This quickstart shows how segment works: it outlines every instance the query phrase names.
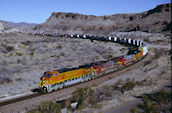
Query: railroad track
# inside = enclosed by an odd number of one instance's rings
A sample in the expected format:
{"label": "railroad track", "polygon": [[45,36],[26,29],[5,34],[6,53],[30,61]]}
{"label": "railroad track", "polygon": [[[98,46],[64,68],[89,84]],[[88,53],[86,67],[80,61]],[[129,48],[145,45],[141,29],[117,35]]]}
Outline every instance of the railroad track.
{"label": "railroad track", "polygon": [[121,70],[114,72],[93,80],[79,84],[78,84],[71,86],[65,88],[60,90],[54,91],[50,93],[38,94],[39,93],[34,94],[19,98],[13,100],[5,101],[0,103],[0,113],[17,113],[23,111],[29,110],[35,107],[35,106],[39,106],[43,101],[53,101],[62,98],[66,99],[68,95],[72,94],[77,88],[92,87],[92,85],[99,85],[101,83],[109,80],[109,78],[114,78],[118,76],[119,76],[127,71],[132,70],[133,70],[139,66],[141,64],[149,59],[150,59],[150,54],[148,54],[141,60]]}
{"label": "railroad track", "polygon": [[[109,80],[109,78],[113,78],[120,75],[125,72],[125,71],[134,69],[140,65],[141,63],[150,58],[150,56],[148,53],[145,57],[144,55],[145,58],[143,58],[140,60],[122,69],[111,73],[96,79],[86,82],[70,86],[67,87],[63,89],[55,91],[53,91],[49,93],[42,93],[44,94],[39,93],[35,93],[28,95],[13,99],[1,102],[0,103],[0,113],[17,113],[23,111],[29,110],[41,104],[41,102],[46,101],[52,101],[61,98],[67,98],[67,96],[72,94],[77,88],[92,87],[93,85],[97,85],[101,83]],[[77,35],[76,38],[79,38]]]}

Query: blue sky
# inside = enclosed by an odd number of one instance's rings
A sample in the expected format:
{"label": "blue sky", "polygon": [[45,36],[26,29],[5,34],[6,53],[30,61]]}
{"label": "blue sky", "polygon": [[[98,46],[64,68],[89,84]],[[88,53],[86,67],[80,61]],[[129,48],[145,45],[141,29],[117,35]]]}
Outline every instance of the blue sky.
{"label": "blue sky", "polygon": [[167,3],[171,3],[170,0],[0,0],[0,20],[3,20],[17,22],[18,22],[41,23],[46,21],[46,19],[48,19],[52,12],[71,12],[84,14],[101,16],[103,15],[107,15],[123,13],[136,13],[146,11],[155,7],[160,4]]}

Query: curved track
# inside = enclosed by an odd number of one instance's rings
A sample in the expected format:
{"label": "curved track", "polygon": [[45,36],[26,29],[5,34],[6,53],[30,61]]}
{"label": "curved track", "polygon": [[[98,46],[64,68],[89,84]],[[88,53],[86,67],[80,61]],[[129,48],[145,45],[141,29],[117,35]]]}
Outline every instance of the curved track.
{"label": "curved track", "polygon": [[[61,98],[67,98],[68,95],[72,94],[73,91],[78,88],[88,87],[92,87],[93,85],[97,85],[108,80],[110,79],[108,78],[113,78],[118,76],[122,74],[123,73],[128,70],[132,70],[136,68],[143,62],[148,59],[150,58],[149,54],[145,56],[145,58],[140,60],[133,65],[133,64],[121,70],[114,72],[93,80],[79,84],[73,85],[63,89],[56,91],[54,91],[50,93],[38,94],[40,93],[33,93],[33,94],[21,97],[15,99],[2,102],[0,102],[0,113],[9,113],[13,112],[15,113],[23,111],[30,109],[32,109],[32,107],[40,105],[41,102],[44,101],[48,101],[55,100]],[[78,36],[79,35],[76,35],[76,39]],[[102,42],[104,40],[103,38]]]}
{"label": "curved track", "polygon": [[107,36],[106,37],[102,36],[98,36],[78,35],[64,35],[64,37],[71,38],[89,39],[89,40],[93,41],[93,40],[109,42],[118,43],[122,44],[126,46],[129,46],[129,51],[127,55],[119,56],[120,57],[115,57],[102,61],[93,62],[89,64],[79,66],[70,68],[65,68],[58,70],[50,71],[46,71],[42,77],[41,76],[40,92],[50,92],[54,90],[60,89],[64,87],[79,83],[83,82],[103,76],[111,72],[113,72],[117,70],[119,70],[126,67],[127,66],[132,64],[143,58],[148,52],[147,45],[145,42],[137,40],[135,40],[127,38],[123,38]]}

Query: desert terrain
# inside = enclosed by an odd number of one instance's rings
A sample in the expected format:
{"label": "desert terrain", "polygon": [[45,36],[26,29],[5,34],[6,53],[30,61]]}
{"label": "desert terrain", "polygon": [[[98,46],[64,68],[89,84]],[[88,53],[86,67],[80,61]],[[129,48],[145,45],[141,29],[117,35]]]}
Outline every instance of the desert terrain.
{"label": "desert terrain", "polygon": [[29,91],[33,88],[39,87],[39,81],[44,72],[48,70],[56,70],[61,68],[70,67],[74,67],[96,61],[103,60],[110,58],[127,54],[128,48],[124,47],[119,44],[99,42],[96,41],[92,42],[90,40],[72,39],[57,37],[56,38],[52,37],[43,37],[28,35],[19,34],[1,35],[0,41],[1,43],[1,55],[0,62],[1,66],[0,75],[0,87],[1,91],[0,93],[1,97],[24,92]]}
{"label": "desert terrain", "polygon": [[[96,101],[98,106],[93,106],[86,100],[83,108],[75,110],[74,113],[98,113],[105,112],[129,101],[134,100],[134,96],[138,96],[144,93],[149,93],[161,87],[167,83],[171,82],[171,31],[170,33],[171,25],[171,20],[170,16],[171,12],[171,4],[158,5],[156,8],[141,13],[131,14],[122,14],[102,16],[85,15],[72,13],[58,13],[54,12],[44,23],[37,25],[34,24],[23,26],[12,25],[4,21],[0,21],[0,91],[0,99],[6,97],[13,95],[29,92],[34,88],[38,87],[40,78],[45,71],[50,70],[54,70],[66,67],[72,67],[117,56],[126,55],[129,48],[119,44],[109,42],[107,43],[103,42],[78,39],[72,39],[61,37],[56,37],[46,36],[49,34],[61,35],[66,34],[82,34],[91,35],[112,36],[136,39],[144,41],[148,43],[149,53],[145,59],[146,59],[143,63],[120,74],[120,76],[114,77],[110,77],[108,81],[95,85],[90,89],[94,90],[93,98],[101,97]],[[122,91],[115,87],[124,84],[128,81],[137,82],[130,90],[126,90]],[[65,107],[61,111],[64,113],[74,112]]]}

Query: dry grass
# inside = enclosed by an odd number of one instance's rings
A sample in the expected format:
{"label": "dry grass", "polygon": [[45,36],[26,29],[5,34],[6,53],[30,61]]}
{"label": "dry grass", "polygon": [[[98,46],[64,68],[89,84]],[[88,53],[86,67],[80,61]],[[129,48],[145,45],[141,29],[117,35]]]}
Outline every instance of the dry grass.
{"label": "dry grass", "polygon": [[135,86],[140,85],[142,84],[139,82],[135,82],[137,81],[130,80],[130,78],[128,78],[124,81],[120,81],[122,82],[118,81],[115,85],[112,86],[114,90],[120,91],[120,92],[124,93],[125,91],[133,89]]}
{"label": "dry grass", "polygon": [[133,108],[129,111],[132,113],[170,113],[172,111],[171,106],[171,92],[168,92],[163,89],[159,91],[154,94],[147,94],[143,96],[142,97],[142,103],[139,103],[137,106],[137,108]]}
{"label": "dry grass", "polygon": [[42,103],[39,107],[38,107],[34,109],[27,112],[28,113],[61,113],[60,109],[61,111],[61,105],[56,103],[51,102],[53,101],[49,101],[47,102]]}

